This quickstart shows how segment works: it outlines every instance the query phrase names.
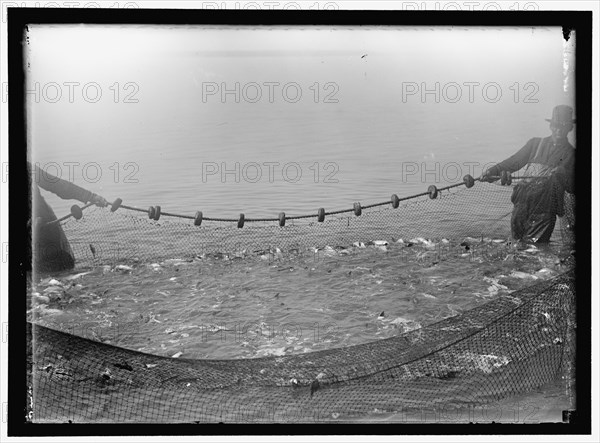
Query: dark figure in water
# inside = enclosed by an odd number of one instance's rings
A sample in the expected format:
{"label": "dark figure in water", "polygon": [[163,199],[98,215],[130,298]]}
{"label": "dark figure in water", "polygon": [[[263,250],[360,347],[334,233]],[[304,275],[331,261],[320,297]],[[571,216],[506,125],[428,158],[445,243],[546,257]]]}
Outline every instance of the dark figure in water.
{"label": "dark figure in water", "polygon": [[27,165],[29,174],[32,181],[32,245],[33,269],[38,272],[57,272],[73,268],[75,263],[74,257],[68,241],[59,223],[48,223],[58,219],[40,192],[40,187],[57,195],[63,199],[74,199],[84,203],[90,202],[102,207],[107,206],[107,201],[102,197],[84,189],[68,181],[63,180],[42,170],[37,166],[32,166],[28,161]]}
{"label": "dark figure in water", "polygon": [[491,182],[497,180],[503,171],[514,172],[527,166],[522,176],[529,177],[519,182],[514,188],[511,200],[514,205],[511,220],[512,235],[514,239],[530,243],[548,243],[554,229],[557,216],[563,217],[565,191],[571,194],[574,192],[574,174],[575,148],[568,142],[567,135],[574,127],[573,109],[565,104],[554,107],[551,119],[546,119],[550,124],[551,136],[544,138],[533,138],[514,155],[490,168],[482,174],[481,180]]}

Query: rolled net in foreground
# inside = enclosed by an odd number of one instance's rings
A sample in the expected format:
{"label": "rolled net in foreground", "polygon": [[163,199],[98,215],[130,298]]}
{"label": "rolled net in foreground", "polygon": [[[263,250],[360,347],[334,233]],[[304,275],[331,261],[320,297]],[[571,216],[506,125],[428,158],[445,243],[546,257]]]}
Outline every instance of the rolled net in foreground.
{"label": "rolled net in foreground", "polygon": [[[33,422],[271,422],[350,421],[377,411],[390,413],[430,407],[451,409],[490,403],[540,387],[560,377],[570,378],[573,370],[575,286],[573,271],[509,294],[498,294],[492,301],[459,315],[394,337],[365,344],[296,355],[234,360],[200,360],[164,358],[109,345],[31,324],[33,343],[31,369],[33,382],[31,416]],[[506,238],[510,236],[511,187],[480,183],[475,188],[446,190],[434,200],[425,195],[407,199],[394,208],[392,204],[327,215],[322,222],[317,217],[286,220],[284,227],[269,220],[246,220],[243,227],[226,220],[203,220],[199,227],[192,220],[164,214],[157,221],[134,209],[119,208],[116,212],[90,208],[79,221],[71,219],[62,224],[73,247],[79,266],[131,261],[148,262],[163,258],[203,256],[213,254],[242,259],[249,255],[331,246],[346,247],[375,240],[407,240],[417,236],[433,240],[469,237]],[[566,206],[552,237],[553,245],[572,246],[573,206]]]}

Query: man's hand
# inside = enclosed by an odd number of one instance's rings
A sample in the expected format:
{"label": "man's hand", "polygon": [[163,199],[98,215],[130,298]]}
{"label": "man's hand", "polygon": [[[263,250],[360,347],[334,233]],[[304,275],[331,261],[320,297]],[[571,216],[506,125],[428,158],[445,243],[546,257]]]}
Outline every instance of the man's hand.
{"label": "man's hand", "polygon": [[490,170],[492,169],[487,169],[489,170],[484,171],[480,177],[479,180],[482,182],[487,182],[491,183],[498,180],[500,178],[499,177],[494,175],[493,171]]}
{"label": "man's hand", "polygon": [[104,207],[108,206],[108,203],[103,197],[96,194],[92,194],[92,196],[90,200],[90,203],[92,203],[100,207]]}

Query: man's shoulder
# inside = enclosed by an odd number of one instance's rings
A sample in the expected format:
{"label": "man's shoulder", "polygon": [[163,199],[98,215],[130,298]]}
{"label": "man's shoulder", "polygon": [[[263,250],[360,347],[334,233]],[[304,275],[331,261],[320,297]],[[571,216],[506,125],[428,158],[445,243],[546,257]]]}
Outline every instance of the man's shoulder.
{"label": "man's shoulder", "polygon": [[544,137],[536,137],[531,140],[541,141],[543,144],[552,143],[552,138],[551,136],[548,136]]}
{"label": "man's shoulder", "polygon": [[[531,139],[528,141],[528,145],[530,144],[534,146],[538,146],[541,141],[541,146],[547,147],[554,147],[551,135],[547,137],[535,137]],[[566,144],[560,147],[560,149],[565,150],[570,152],[574,152],[575,150],[574,146],[567,142]]]}
{"label": "man's shoulder", "polygon": [[530,139],[529,139],[525,145],[523,146],[522,150],[526,151],[530,151],[532,154],[539,147],[547,144],[547,138],[538,137],[534,137]]}
{"label": "man's shoulder", "polygon": [[530,146],[537,147],[540,143],[545,144],[552,138],[550,137],[534,137],[530,139],[527,141],[526,146]]}

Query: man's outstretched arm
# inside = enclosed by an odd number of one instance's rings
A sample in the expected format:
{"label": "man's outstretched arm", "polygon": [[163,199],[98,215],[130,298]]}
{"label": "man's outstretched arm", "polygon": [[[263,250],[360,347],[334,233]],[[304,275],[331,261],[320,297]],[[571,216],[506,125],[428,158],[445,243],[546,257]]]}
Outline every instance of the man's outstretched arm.
{"label": "man's outstretched arm", "polygon": [[62,179],[42,170],[37,165],[33,165],[32,178],[37,185],[43,189],[53,193],[63,199],[74,199],[86,203],[91,202],[100,206],[106,206],[107,202],[104,198],[73,183]]}
{"label": "man's outstretched arm", "polygon": [[539,138],[533,138],[526,143],[518,152],[505,160],[489,168],[482,174],[481,179],[483,181],[494,181],[489,177],[499,177],[502,171],[507,171],[511,173],[517,171],[525,166],[530,160],[533,150],[539,144],[540,140]]}

